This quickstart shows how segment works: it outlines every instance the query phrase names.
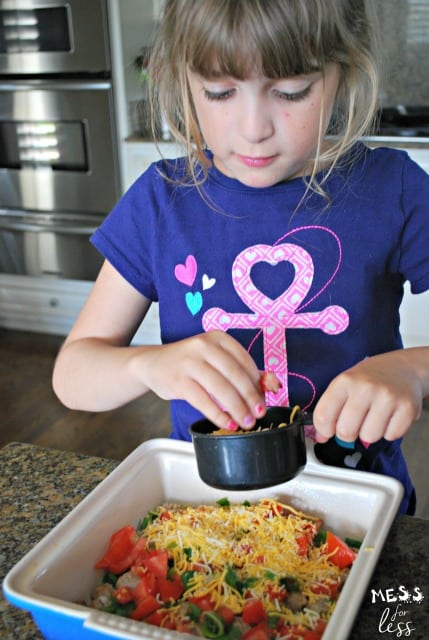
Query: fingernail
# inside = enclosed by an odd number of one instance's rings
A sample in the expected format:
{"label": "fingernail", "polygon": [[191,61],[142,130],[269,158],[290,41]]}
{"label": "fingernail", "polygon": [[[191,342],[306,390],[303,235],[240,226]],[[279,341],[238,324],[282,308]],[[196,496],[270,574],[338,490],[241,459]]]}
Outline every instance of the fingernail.
{"label": "fingernail", "polygon": [[235,421],[231,419],[227,424],[225,428],[229,431],[235,431],[238,429],[238,425]]}
{"label": "fingernail", "polygon": [[261,403],[258,403],[255,407],[254,411],[256,416],[257,417],[262,417],[265,413],[265,405]]}
{"label": "fingernail", "polygon": [[243,424],[247,427],[249,427],[253,425],[255,421],[254,417],[251,415],[247,415],[243,420]]}
{"label": "fingernail", "polygon": [[340,447],[350,449],[354,449],[355,447],[355,443],[354,441],[350,442],[351,441],[345,441],[341,439],[337,436],[335,436],[335,440],[336,442]]}
{"label": "fingernail", "polygon": [[371,443],[367,441],[363,440],[360,437],[360,441],[364,448],[367,449],[368,449]]}

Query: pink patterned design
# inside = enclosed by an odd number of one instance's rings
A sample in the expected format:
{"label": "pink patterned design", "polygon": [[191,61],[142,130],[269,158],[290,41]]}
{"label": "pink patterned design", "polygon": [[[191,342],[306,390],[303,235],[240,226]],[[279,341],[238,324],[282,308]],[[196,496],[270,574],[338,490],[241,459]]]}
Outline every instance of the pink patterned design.
{"label": "pink patterned design", "polygon": [[[236,257],[232,269],[232,278],[236,292],[253,313],[230,313],[220,308],[210,308],[203,316],[203,326],[206,331],[217,329],[224,331],[235,328],[242,329],[260,329],[263,335],[264,345],[264,369],[274,371],[284,387],[276,394],[266,393],[267,405],[289,405],[287,352],[286,343],[286,329],[319,329],[328,334],[333,335],[340,333],[347,328],[349,321],[348,313],[341,306],[331,305],[318,312],[296,312],[310,290],[314,274],[314,266],[310,254],[300,246],[289,243],[272,245],[260,244],[247,248]],[[293,282],[280,296],[273,300],[260,291],[253,283],[250,273],[253,266],[260,262],[265,262],[274,266],[283,261],[289,262],[294,266],[295,274]]]}

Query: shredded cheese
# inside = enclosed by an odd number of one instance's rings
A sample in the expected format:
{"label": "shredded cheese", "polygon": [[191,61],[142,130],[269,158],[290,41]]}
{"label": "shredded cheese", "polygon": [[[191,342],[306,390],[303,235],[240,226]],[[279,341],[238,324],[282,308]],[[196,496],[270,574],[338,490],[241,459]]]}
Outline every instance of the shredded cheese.
{"label": "shredded cheese", "polygon": [[[241,613],[244,605],[249,596],[261,599],[267,612],[280,613],[288,623],[305,625],[309,630],[320,616],[328,620],[335,605],[335,600],[329,592],[329,585],[342,585],[349,569],[342,569],[331,563],[327,552],[310,544],[322,524],[320,519],[302,513],[273,499],[263,499],[255,505],[236,504],[227,506],[211,505],[192,506],[176,505],[164,505],[154,510],[159,514],[166,513],[168,517],[157,517],[142,532],[151,548],[168,549],[175,568],[181,574],[190,571],[194,571],[182,598],[209,596],[216,608],[226,604],[237,615]],[[285,588],[279,580],[287,577],[296,579],[300,586],[299,591],[307,600],[306,606],[294,609],[283,605]],[[237,580],[237,584],[227,578],[232,569]],[[174,615],[174,607],[169,607],[169,614]]]}

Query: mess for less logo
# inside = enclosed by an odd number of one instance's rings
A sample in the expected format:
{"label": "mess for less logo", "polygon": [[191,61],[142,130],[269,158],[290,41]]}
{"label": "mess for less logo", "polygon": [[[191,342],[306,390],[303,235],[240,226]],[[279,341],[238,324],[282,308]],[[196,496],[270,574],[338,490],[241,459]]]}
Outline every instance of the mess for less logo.
{"label": "mess for less logo", "polygon": [[399,585],[396,590],[393,588],[377,590],[371,589],[371,600],[372,604],[381,602],[389,605],[384,609],[379,622],[378,630],[380,634],[395,634],[395,638],[402,638],[411,637],[413,632],[417,630],[413,623],[411,618],[412,614],[410,607],[414,605],[420,605],[424,598],[422,590],[418,587],[408,589],[403,585]]}

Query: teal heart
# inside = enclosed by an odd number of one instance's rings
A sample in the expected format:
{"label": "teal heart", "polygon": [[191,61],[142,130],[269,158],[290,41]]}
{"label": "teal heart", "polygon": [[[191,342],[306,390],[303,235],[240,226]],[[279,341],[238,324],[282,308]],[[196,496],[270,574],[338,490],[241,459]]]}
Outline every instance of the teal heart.
{"label": "teal heart", "polygon": [[193,293],[188,291],[185,296],[186,304],[189,311],[194,315],[195,315],[201,310],[203,302],[202,296],[200,292]]}

